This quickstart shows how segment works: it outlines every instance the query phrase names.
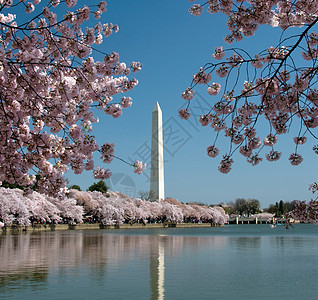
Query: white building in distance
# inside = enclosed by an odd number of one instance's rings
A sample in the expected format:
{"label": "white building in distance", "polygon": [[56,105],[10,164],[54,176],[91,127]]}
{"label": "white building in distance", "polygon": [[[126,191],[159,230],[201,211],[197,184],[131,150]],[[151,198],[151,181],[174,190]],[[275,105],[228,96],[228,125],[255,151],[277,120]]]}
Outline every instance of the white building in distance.
{"label": "white building in distance", "polygon": [[150,196],[151,200],[155,200],[160,201],[165,199],[164,188],[164,171],[163,148],[163,135],[162,116],[162,112],[158,102],[157,101],[152,113],[152,130],[151,153],[151,165],[150,188]]}

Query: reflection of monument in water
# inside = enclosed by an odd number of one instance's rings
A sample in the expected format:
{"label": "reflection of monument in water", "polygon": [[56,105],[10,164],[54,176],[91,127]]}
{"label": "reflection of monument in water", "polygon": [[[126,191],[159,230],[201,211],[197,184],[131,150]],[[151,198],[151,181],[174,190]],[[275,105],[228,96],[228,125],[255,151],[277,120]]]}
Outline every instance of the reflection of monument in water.
{"label": "reflection of monument in water", "polygon": [[[130,299],[127,295],[128,288],[136,287],[134,299],[161,299],[168,298],[171,293],[171,280],[184,274],[189,274],[193,270],[185,265],[180,268],[174,264],[180,262],[179,257],[183,258],[183,253],[193,253],[194,258],[199,257],[202,249],[209,249],[209,251],[223,252],[224,249],[237,247],[257,250],[261,249],[261,237],[247,237],[231,238],[224,236],[196,236],[145,234],[138,235],[134,234],[109,233],[104,231],[72,231],[64,231],[44,232],[40,234],[0,235],[0,299],[25,299],[25,297],[1,297],[3,291],[18,290],[24,295],[26,289],[39,292],[52,291],[50,287],[56,287],[61,292],[74,289],[74,282],[84,284],[78,299],[104,299],[105,293],[110,293],[108,299]],[[270,239],[275,243],[281,243],[280,239],[274,237]],[[38,299],[53,299],[50,297],[34,297]],[[66,299],[62,295],[59,299]]]}
{"label": "reflection of monument in water", "polygon": [[158,102],[157,102],[152,112],[152,130],[151,153],[151,165],[150,188],[150,192],[151,200],[157,200],[159,201],[164,200],[165,196],[164,195],[164,172],[163,149],[163,135],[162,116],[162,112]]}
{"label": "reflection of monument in water", "polygon": [[[150,199],[160,201],[165,199],[164,190],[164,171],[163,148],[163,135],[162,112],[158,102],[157,101],[152,113],[152,129],[151,152],[151,165],[150,188]],[[165,273],[164,256],[165,253],[163,237],[159,235],[159,242],[152,244],[153,249],[150,254],[150,269],[152,300],[160,300],[164,299],[164,277]]]}
{"label": "reflection of monument in water", "polygon": [[158,246],[158,250],[157,252],[155,248],[151,254],[150,252],[150,267],[151,287],[151,291],[152,293],[151,300],[163,300],[164,298],[164,288],[165,270],[165,266],[164,255],[165,257],[164,242],[161,236],[159,236],[159,241],[158,243],[154,243],[154,247]]}

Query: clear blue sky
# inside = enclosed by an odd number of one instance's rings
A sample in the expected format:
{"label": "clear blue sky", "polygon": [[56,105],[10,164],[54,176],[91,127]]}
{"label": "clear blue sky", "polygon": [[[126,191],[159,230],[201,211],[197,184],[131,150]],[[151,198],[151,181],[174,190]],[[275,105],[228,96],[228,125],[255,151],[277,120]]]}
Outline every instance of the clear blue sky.
{"label": "clear blue sky", "polygon": [[[204,63],[210,61],[215,46],[224,45],[223,38],[227,32],[224,16],[220,15],[212,15],[205,13],[198,18],[187,13],[191,3],[185,0],[162,0],[158,1],[136,0],[112,0],[107,2],[109,11],[102,18],[102,23],[111,22],[119,25],[120,31],[104,41],[101,48],[106,52],[117,51],[122,62],[140,61],[143,65],[143,70],[136,74],[139,84],[129,95],[133,97],[133,106],[123,112],[122,116],[117,119],[100,115],[100,123],[95,126],[94,132],[100,145],[106,141],[116,144],[116,155],[126,160],[147,158],[150,154],[149,149],[151,138],[151,113],[157,100],[160,104],[163,114],[165,144],[165,193],[167,197],[173,197],[183,202],[197,201],[209,204],[232,201],[239,197],[259,199],[262,209],[277,201],[308,200],[312,197],[307,186],[317,179],[317,157],[311,149],[315,141],[309,140],[299,151],[304,157],[303,163],[297,167],[291,166],[288,160],[290,153],[294,152],[293,133],[280,139],[277,149],[284,152],[279,162],[271,163],[265,160],[256,167],[250,166],[240,154],[234,155],[234,166],[229,174],[221,174],[217,169],[222,155],[214,159],[210,158],[206,155],[206,149],[214,140],[214,131],[208,127],[200,127],[194,119],[188,121],[180,120],[176,111],[185,103],[180,94],[190,85],[192,77]],[[149,191],[149,167],[143,176],[134,174],[132,168],[118,161],[114,161],[108,166],[114,174],[112,181],[107,183],[115,190],[120,190],[136,197],[139,191]],[[268,46],[275,45],[274,31],[267,27],[260,30],[255,37],[246,40],[239,44],[254,53]],[[67,174],[70,184],[79,184],[84,190],[95,181],[87,172],[80,175]],[[205,88],[197,92],[195,99],[203,106],[209,105],[212,101]],[[221,153],[226,153],[228,148],[227,140],[220,139]]]}

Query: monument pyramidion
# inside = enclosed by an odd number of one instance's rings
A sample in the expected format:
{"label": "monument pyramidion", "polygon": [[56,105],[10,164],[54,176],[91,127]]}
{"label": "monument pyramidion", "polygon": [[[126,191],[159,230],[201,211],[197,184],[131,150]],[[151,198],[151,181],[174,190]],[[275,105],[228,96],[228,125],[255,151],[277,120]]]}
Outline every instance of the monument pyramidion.
{"label": "monument pyramidion", "polygon": [[160,201],[165,199],[164,190],[164,171],[163,148],[163,135],[162,116],[162,112],[158,102],[157,101],[152,113],[152,130],[151,153],[151,164],[150,187],[150,197],[152,201]]}

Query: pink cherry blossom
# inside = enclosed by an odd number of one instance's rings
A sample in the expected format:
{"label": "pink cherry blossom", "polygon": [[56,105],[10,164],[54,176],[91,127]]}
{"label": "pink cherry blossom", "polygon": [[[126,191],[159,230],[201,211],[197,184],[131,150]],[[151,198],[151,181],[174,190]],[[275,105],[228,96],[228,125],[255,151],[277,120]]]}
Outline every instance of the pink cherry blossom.
{"label": "pink cherry blossom", "polygon": [[294,166],[299,165],[303,160],[302,156],[296,153],[294,153],[290,155],[289,159],[290,163]]}
{"label": "pink cherry blossom", "polygon": [[247,158],[247,162],[248,162],[254,166],[255,166],[261,162],[262,160],[261,156],[260,158],[258,154],[253,154],[255,155],[252,155]]}
{"label": "pink cherry blossom", "polygon": [[219,167],[218,166],[218,170],[222,173],[226,174],[226,173],[230,172],[232,163],[234,162],[233,159],[231,159],[228,155],[224,155]]}
{"label": "pink cherry blossom", "polygon": [[123,108],[127,108],[131,106],[132,104],[132,98],[130,97],[123,97],[121,101],[121,105]]}
{"label": "pink cherry blossom", "polygon": [[208,156],[213,158],[217,156],[219,153],[219,149],[213,145],[212,145],[208,147],[207,150],[207,154]]}
{"label": "pink cherry blossom", "polygon": [[140,174],[145,170],[146,166],[146,164],[141,162],[141,161],[136,160],[133,166],[134,166],[134,171],[135,173]]}
{"label": "pink cherry blossom", "polygon": [[104,144],[103,144],[100,150],[100,152],[102,155],[103,162],[108,163],[109,163],[113,160],[114,156],[114,154],[115,148],[114,150],[115,145],[114,144],[106,143]]}
{"label": "pink cherry blossom", "polygon": [[227,66],[223,66],[219,67],[216,71],[216,74],[220,77],[222,78],[227,76],[229,72],[229,67]]}
{"label": "pink cherry blossom", "polygon": [[132,70],[133,68],[133,72],[136,72],[141,70],[141,63],[139,62],[132,62],[131,65]]}
{"label": "pink cherry blossom", "polygon": [[65,0],[65,4],[66,3],[68,7],[72,7],[76,5],[77,1],[78,0]]}
{"label": "pink cherry blossom", "polygon": [[307,139],[304,135],[303,137],[294,137],[294,141],[296,145],[301,145],[305,143],[306,143]]}
{"label": "pink cherry blossom", "polygon": [[202,126],[206,126],[211,122],[212,118],[211,114],[206,114],[204,115],[199,117],[199,122],[200,122]]}
{"label": "pink cherry blossom", "polygon": [[33,3],[29,2],[26,4],[26,13],[30,13],[34,11],[35,8]]}
{"label": "pink cherry blossom", "polygon": [[188,109],[180,109],[178,113],[179,113],[179,117],[182,119],[185,119],[186,120],[190,118],[191,114],[190,114]]}
{"label": "pink cherry blossom", "polygon": [[248,139],[248,144],[249,148],[254,150],[255,149],[259,148],[261,146],[261,142],[259,137],[256,137]]}
{"label": "pink cherry blossom", "polygon": [[122,107],[118,104],[113,104],[109,105],[105,110],[105,113],[111,115],[115,118],[117,118],[121,116],[122,112]]}
{"label": "pink cherry blossom", "polygon": [[190,13],[196,16],[198,16],[203,12],[203,8],[202,6],[198,4],[194,4],[189,10]]}
{"label": "pink cherry blossom", "polygon": [[215,53],[211,56],[215,59],[220,60],[224,58],[225,54],[224,50],[223,52],[223,47],[221,46],[219,47],[215,47]]}
{"label": "pink cherry blossom", "polygon": [[98,167],[94,170],[93,175],[94,173],[94,178],[96,179],[100,179],[102,180],[110,178],[110,177],[112,174],[109,169],[106,169],[106,170],[102,168]]}
{"label": "pink cherry blossom", "polygon": [[101,1],[98,6],[100,11],[102,12],[106,12],[108,10],[106,9],[107,3],[105,1]]}
{"label": "pink cherry blossom", "polygon": [[208,87],[207,91],[209,95],[215,95],[219,94],[219,93],[221,89],[221,85],[219,83],[215,83],[213,82],[211,86]]}
{"label": "pink cherry blossom", "polygon": [[263,67],[263,62],[262,64],[263,58],[259,55],[257,54],[253,57],[255,57],[254,59],[251,63],[251,65],[255,68],[259,68],[259,69]]}
{"label": "pink cherry blossom", "polygon": [[239,150],[242,155],[246,157],[250,157],[252,153],[252,150],[249,146],[245,145],[243,146],[241,146]]}
{"label": "pink cherry blossom", "polygon": [[189,88],[183,93],[182,94],[182,98],[185,100],[191,100],[194,96],[194,91],[190,88]]}
{"label": "pink cherry blossom", "polygon": [[272,146],[276,143],[278,139],[277,136],[273,135],[274,134],[269,134],[266,138],[265,137],[263,142],[265,146]]}
{"label": "pink cherry blossom", "polygon": [[280,159],[282,153],[280,152],[276,152],[278,151],[271,150],[270,153],[269,153],[265,155],[267,160],[270,161],[276,161]]}
{"label": "pink cherry blossom", "polygon": [[211,73],[205,73],[204,69],[202,68],[200,68],[200,71],[196,74],[193,76],[193,82],[197,84],[207,84],[211,79],[212,78]]}

